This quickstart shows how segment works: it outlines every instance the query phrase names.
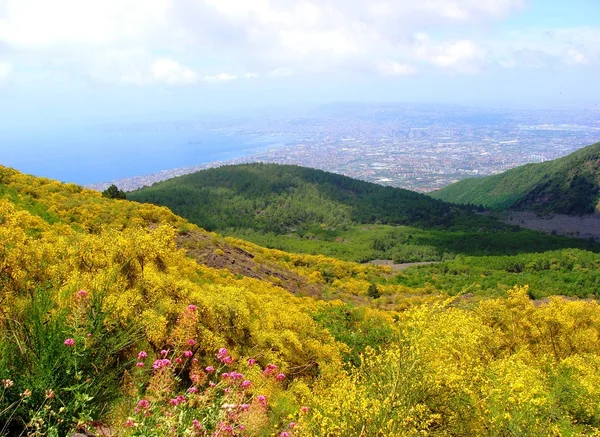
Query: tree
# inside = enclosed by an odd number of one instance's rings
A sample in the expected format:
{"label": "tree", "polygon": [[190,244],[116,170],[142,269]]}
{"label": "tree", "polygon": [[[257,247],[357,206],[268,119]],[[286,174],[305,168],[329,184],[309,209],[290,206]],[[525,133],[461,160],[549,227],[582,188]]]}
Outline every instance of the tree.
{"label": "tree", "polygon": [[125,192],[121,190],[119,190],[117,186],[113,184],[107,188],[107,189],[102,192],[102,196],[106,198],[117,199],[123,199],[125,200],[127,198]]}
{"label": "tree", "polygon": [[372,298],[375,299],[377,299],[382,296],[376,284],[372,283],[371,283],[367,291],[367,295]]}

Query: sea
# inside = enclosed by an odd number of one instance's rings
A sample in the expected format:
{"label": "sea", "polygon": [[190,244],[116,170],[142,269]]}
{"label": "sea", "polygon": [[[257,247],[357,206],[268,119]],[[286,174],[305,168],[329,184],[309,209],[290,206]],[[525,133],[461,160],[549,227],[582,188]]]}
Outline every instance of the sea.
{"label": "sea", "polygon": [[11,167],[26,173],[84,185],[92,184],[155,173],[164,170],[200,165],[217,161],[226,161],[250,156],[265,150],[285,145],[285,137],[242,135],[221,131],[182,129],[178,127],[107,127],[68,128],[13,132],[0,132],[0,165]]}

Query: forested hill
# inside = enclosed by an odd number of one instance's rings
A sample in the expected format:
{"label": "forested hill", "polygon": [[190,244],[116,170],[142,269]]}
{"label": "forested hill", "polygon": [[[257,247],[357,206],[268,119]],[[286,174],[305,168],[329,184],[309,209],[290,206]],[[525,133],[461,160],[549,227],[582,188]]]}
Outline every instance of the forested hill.
{"label": "forested hill", "polygon": [[600,143],[596,143],[575,152],[565,157],[543,163],[526,165],[489,177],[463,180],[431,194],[433,198],[455,203],[482,205],[487,208],[499,210],[512,208],[569,214],[583,214],[593,212],[598,204],[600,180]]}
{"label": "forested hill", "polygon": [[322,226],[340,228],[359,223],[405,224],[431,226],[448,224],[460,208],[408,190],[382,186],[319,170],[289,165],[265,164],[244,164],[210,169],[164,181],[128,194],[129,199],[168,207],[177,214],[208,230],[239,229],[252,229],[265,232],[283,233],[303,227]]}

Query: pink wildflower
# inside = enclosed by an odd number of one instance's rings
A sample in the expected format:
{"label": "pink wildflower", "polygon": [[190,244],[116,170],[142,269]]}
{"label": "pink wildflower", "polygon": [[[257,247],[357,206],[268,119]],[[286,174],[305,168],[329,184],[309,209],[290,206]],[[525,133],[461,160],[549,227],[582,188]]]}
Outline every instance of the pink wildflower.
{"label": "pink wildflower", "polygon": [[290,437],[290,436],[289,432],[285,431],[282,431],[279,435],[279,437]]}
{"label": "pink wildflower", "polygon": [[194,363],[198,363],[198,359],[197,358],[193,358],[192,361]]}
{"label": "pink wildflower", "polygon": [[231,433],[233,430],[233,428],[228,424],[224,422],[221,422],[218,426],[218,428],[222,431],[227,433]]}
{"label": "pink wildflower", "polygon": [[236,380],[240,380],[244,379],[244,375],[238,372],[233,371],[233,372],[230,373],[230,378]]}
{"label": "pink wildflower", "polygon": [[190,346],[194,346],[196,344],[195,340],[191,339],[190,338],[187,342],[188,345]]}
{"label": "pink wildflower", "polygon": [[195,387],[193,386],[191,387],[186,391],[191,394],[195,394],[198,393],[198,389]]}
{"label": "pink wildflower", "polygon": [[278,381],[282,381],[286,378],[285,374],[281,373],[280,373],[276,375],[275,378]]}
{"label": "pink wildflower", "polygon": [[77,296],[83,299],[87,298],[88,294],[87,291],[83,290],[81,290],[77,292]]}
{"label": "pink wildflower", "polygon": [[152,368],[156,370],[159,369],[171,366],[172,364],[170,360],[168,359],[159,359],[154,361]]}
{"label": "pink wildflower", "polygon": [[254,358],[250,358],[247,360],[247,364],[251,367],[255,365],[256,364],[256,360]]}
{"label": "pink wildflower", "polygon": [[193,355],[193,352],[189,350],[186,350],[184,353],[184,357],[189,358]]}
{"label": "pink wildflower", "polygon": [[146,358],[147,357],[147,353],[144,351],[140,351],[138,354],[138,360],[142,360]]}
{"label": "pink wildflower", "polygon": [[249,380],[245,380],[241,383],[241,387],[244,389],[245,389],[251,386],[252,382]]}
{"label": "pink wildflower", "polygon": [[241,406],[240,404],[240,409],[243,411],[248,411],[249,407],[249,405],[247,404],[242,404]]}
{"label": "pink wildflower", "polygon": [[142,400],[138,402],[138,408],[141,410],[147,410],[149,407],[150,409],[150,401],[149,403],[146,399],[142,399]]}
{"label": "pink wildflower", "polygon": [[196,311],[196,307],[197,308],[195,305],[191,304],[189,305],[188,305],[187,309],[190,311]]}
{"label": "pink wildflower", "polygon": [[125,427],[130,428],[128,427],[133,427],[135,424],[134,420],[130,418],[128,418],[125,423]]}
{"label": "pink wildflower", "polygon": [[201,422],[196,419],[195,419],[191,421],[193,422],[192,423],[194,427],[194,428],[199,429],[204,429],[204,427]]}
{"label": "pink wildflower", "polygon": [[230,356],[225,356],[221,361],[225,364],[229,365],[233,363],[233,358]]}
{"label": "pink wildflower", "polygon": [[213,366],[207,366],[205,369],[206,372],[209,373],[213,373],[215,370]]}
{"label": "pink wildflower", "polygon": [[310,409],[306,406],[302,406],[301,408],[301,412],[303,413],[307,413],[309,410]]}
{"label": "pink wildflower", "polygon": [[64,341],[64,345],[69,347],[73,347],[75,344],[75,340],[72,338],[68,338]]}
{"label": "pink wildflower", "polygon": [[263,373],[264,375],[268,375],[274,372],[277,368],[277,366],[273,364],[268,364],[264,370]]}
{"label": "pink wildflower", "polygon": [[263,405],[265,405],[267,404],[267,400],[266,396],[262,395],[258,395],[260,396],[257,396],[257,401]]}
{"label": "pink wildflower", "polygon": [[288,425],[289,428],[293,429],[296,425],[296,423],[294,422],[290,422]]}
{"label": "pink wildflower", "polygon": [[179,364],[182,363],[183,360],[179,357],[177,357],[176,359],[175,357],[175,362]]}
{"label": "pink wildflower", "polygon": [[209,387],[211,387],[211,388],[216,386],[216,385],[215,383],[211,381],[210,383],[209,381]]}
{"label": "pink wildflower", "polygon": [[240,430],[243,431],[246,429],[246,426],[242,424],[240,424],[239,427]]}
{"label": "pink wildflower", "polygon": [[160,354],[162,355],[160,356],[166,357],[168,355],[168,351],[163,349],[164,350],[161,350]]}
{"label": "pink wildflower", "polygon": [[221,374],[221,378],[225,379],[229,379],[230,378],[230,374],[226,372]]}
{"label": "pink wildflower", "polygon": [[142,362],[137,362],[136,365],[138,367],[144,367],[144,363]]}
{"label": "pink wildflower", "polygon": [[217,354],[217,359],[221,360],[227,356],[228,354],[228,350],[225,348],[220,348]]}

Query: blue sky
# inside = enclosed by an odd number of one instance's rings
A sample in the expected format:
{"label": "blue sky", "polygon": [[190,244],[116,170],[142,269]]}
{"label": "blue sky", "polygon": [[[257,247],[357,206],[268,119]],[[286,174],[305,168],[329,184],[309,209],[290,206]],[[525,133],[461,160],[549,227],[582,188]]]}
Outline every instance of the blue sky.
{"label": "blue sky", "polygon": [[169,118],[191,118],[208,114],[226,114],[248,109],[341,101],[445,102],[482,105],[600,105],[600,0],[130,0],[0,0],[0,116],[4,121],[2,129],[29,129],[45,126],[103,120],[120,121]]}

